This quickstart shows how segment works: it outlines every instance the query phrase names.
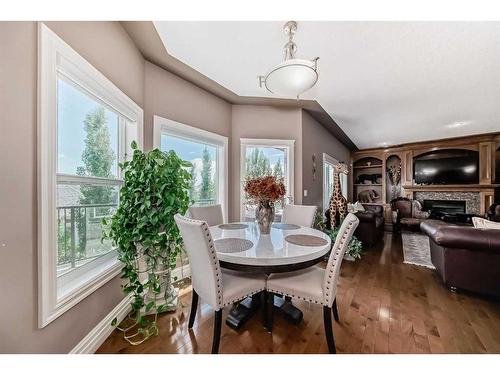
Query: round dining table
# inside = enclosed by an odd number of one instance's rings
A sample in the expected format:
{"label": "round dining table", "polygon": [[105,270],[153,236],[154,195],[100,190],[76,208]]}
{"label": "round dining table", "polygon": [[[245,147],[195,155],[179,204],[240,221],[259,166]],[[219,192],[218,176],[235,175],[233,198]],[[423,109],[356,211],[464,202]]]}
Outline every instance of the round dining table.
{"label": "round dining table", "polygon": [[[329,236],[318,230],[308,227],[282,223],[273,223],[269,234],[261,234],[257,222],[237,222],[212,226],[210,229],[221,267],[227,269],[243,272],[266,274],[288,272],[303,269],[322,261],[331,248],[331,241]],[[238,330],[257,310],[262,303],[259,295],[255,295],[233,306],[226,320],[227,325]],[[282,313],[286,318],[295,323],[301,322],[303,313],[293,305],[291,299],[274,296],[274,308]]]}

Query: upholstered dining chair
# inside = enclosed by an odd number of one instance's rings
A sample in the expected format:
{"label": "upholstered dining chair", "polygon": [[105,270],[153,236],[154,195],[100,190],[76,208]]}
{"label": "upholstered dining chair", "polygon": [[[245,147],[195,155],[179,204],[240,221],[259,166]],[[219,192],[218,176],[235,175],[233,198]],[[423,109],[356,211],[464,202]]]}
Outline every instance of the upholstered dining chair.
{"label": "upholstered dining chair", "polygon": [[286,204],[283,209],[282,219],[282,223],[293,224],[308,227],[312,227],[314,222],[314,218],[316,213],[317,207],[315,206],[302,205],[298,205]]}
{"label": "upholstered dining chair", "polygon": [[199,206],[190,206],[189,211],[190,217],[196,220],[206,221],[209,226],[213,226],[223,224],[223,217],[222,206],[219,204],[215,205]]}
{"label": "upholstered dining chair", "polygon": [[223,308],[261,291],[265,290],[266,275],[243,273],[221,270],[215,248],[207,222],[187,218],[177,213],[174,218],[182,236],[185,248],[189,258],[192,282],[192,301],[188,329],[192,328],[195,320],[199,296],[215,310],[215,317],[212,347],[212,354],[218,353],[221,332]]}
{"label": "upholstered dining chair", "polygon": [[339,321],[338,311],[336,303],[337,283],[339,278],[342,259],[355,230],[359,223],[359,219],[353,214],[349,213],[344,220],[341,226],[331,251],[326,269],[315,266],[303,270],[285,273],[271,274],[268,278],[266,288],[268,292],[268,299],[267,303],[268,315],[268,328],[272,326],[272,309],[268,307],[273,302],[274,294],[279,294],[304,300],[310,302],[323,305],[323,313],[325,333],[330,354],[331,353],[336,353],[331,316],[332,316],[332,309],[336,321]]}

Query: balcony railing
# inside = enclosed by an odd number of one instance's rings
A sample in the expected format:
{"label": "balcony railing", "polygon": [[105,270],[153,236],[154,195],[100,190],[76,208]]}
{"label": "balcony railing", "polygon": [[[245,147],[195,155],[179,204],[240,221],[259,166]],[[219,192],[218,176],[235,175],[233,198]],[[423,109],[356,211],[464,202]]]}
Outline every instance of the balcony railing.
{"label": "balcony railing", "polygon": [[90,204],[86,205],[57,206],[58,244],[57,275],[59,275],[70,271],[92,260],[104,255],[112,250],[111,241],[107,241],[101,242],[102,231],[101,220],[113,214],[116,210],[118,204]]}
{"label": "balcony railing", "polygon": [[[102,230],[101,220],[112,215],[116,210],[118,204],[84,204],[80,205],[58,206],[57,211],[58,237],[58,246],[57,275],[61,275],[81,266],[91,261],[108,253],[113,250],[110,240],[101,242]],[[216,204],[216,199],[199,199],[194,202],[195,205],[202,206]]]}
{"label": "balcony railing", "polygon": [[197,206],[201,206],[212,205],[216,204],[216,200],[214,199],[197,199],[199,200],[195,200],[193,205]]}

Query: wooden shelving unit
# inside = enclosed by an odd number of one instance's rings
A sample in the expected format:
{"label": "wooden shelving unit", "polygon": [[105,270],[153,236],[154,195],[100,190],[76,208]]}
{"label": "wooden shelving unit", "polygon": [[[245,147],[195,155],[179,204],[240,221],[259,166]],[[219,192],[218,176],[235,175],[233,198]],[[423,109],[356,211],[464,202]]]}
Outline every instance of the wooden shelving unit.
{"label": "wooden shelving unit", "polygon": [[[383,162],[382,158],[376,157],[379,155],[363,155],[363,156],[353,161],[352,166],[352,176],[351,183],[352,189],[352,200],[353,202],[358,200],[358,194],[367,190],[373,190],[379,197],[374,200],[373,204],[381,204],[384,198],[383,195],[384,190],[383,187],[383,182],[384,174],[382,173],[383,169]],[[359,183],[357,178],[361,175],[380,175],[380,183]]]}

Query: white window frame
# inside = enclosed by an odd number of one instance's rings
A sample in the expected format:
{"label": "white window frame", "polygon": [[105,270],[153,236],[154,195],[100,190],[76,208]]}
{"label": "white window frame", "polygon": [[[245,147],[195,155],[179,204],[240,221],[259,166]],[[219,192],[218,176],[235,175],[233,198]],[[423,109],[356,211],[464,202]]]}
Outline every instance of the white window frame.
{"label": "white window frame", "polygon": [[[128,128],[129,123],[134,123],[138,147],[143,148],[143,110],[102,74],[40,21],[38,28],[38,166],[38,287],[38,324],[41,329],[119,274],[121,266],[116,256],[116,252],[110,252],[100,259],[99,264],[85,265],[69,274],[68,284],[58,290],[56,265],[57,261],[56,204],[57,182],[58,178],[70,182],[76,176],[57,174],[57,82],[60,75],[70,79],[71,83],[125,118],[119,125]],[[120,157],[119,162],[123,160],[129,148],[124,137],[119,140]],[[89,177],[89,182],[102,183],[105,179]],[[120,132],[125,134],[127,130]]]}
{"label": "white window frame", "polygon": [[[330,165],[334,166],[340,162],[335,158],[326,153],[323,153],[323,195],[323,212],[325,212],[329,207],[330,196],[327,196],[328,187],[327,184],[327,166]],[[347,175],[342,175],[341,188],[342,186],[342,194],[347,200],[348,194],[348,180]]]}
{"label": "white window frame", "polygon": [[[285,185],[287,188],[287,195],[290,196],[293,202],[294,196],[294,170],[295,166],[294,159],[294,150],[295,140],[271,139],[240,138],[240,180],[244,181],[246,177],[246,153],[248,147],[268,147],[281,148],[285,149],[285,153],[287,161],[285,180]],[[245,197],[243,183],[240,186],[240,220],[244,222],[245,218],[244,216],[245,210]]]}
{"label": "white window frame", "polygon": [[208,145],[217,147],[217,172],[216,177],[218,181],[217,201],[222,207],[224,220],[228,220],[228,204],[229,200],[228,183],[228,137],[211,132],[155,115],[153,121],[154,126],[153,131],[153,147],[160,149],[161,145],[161,135],[164,134],[194,142],[206,143]]}

